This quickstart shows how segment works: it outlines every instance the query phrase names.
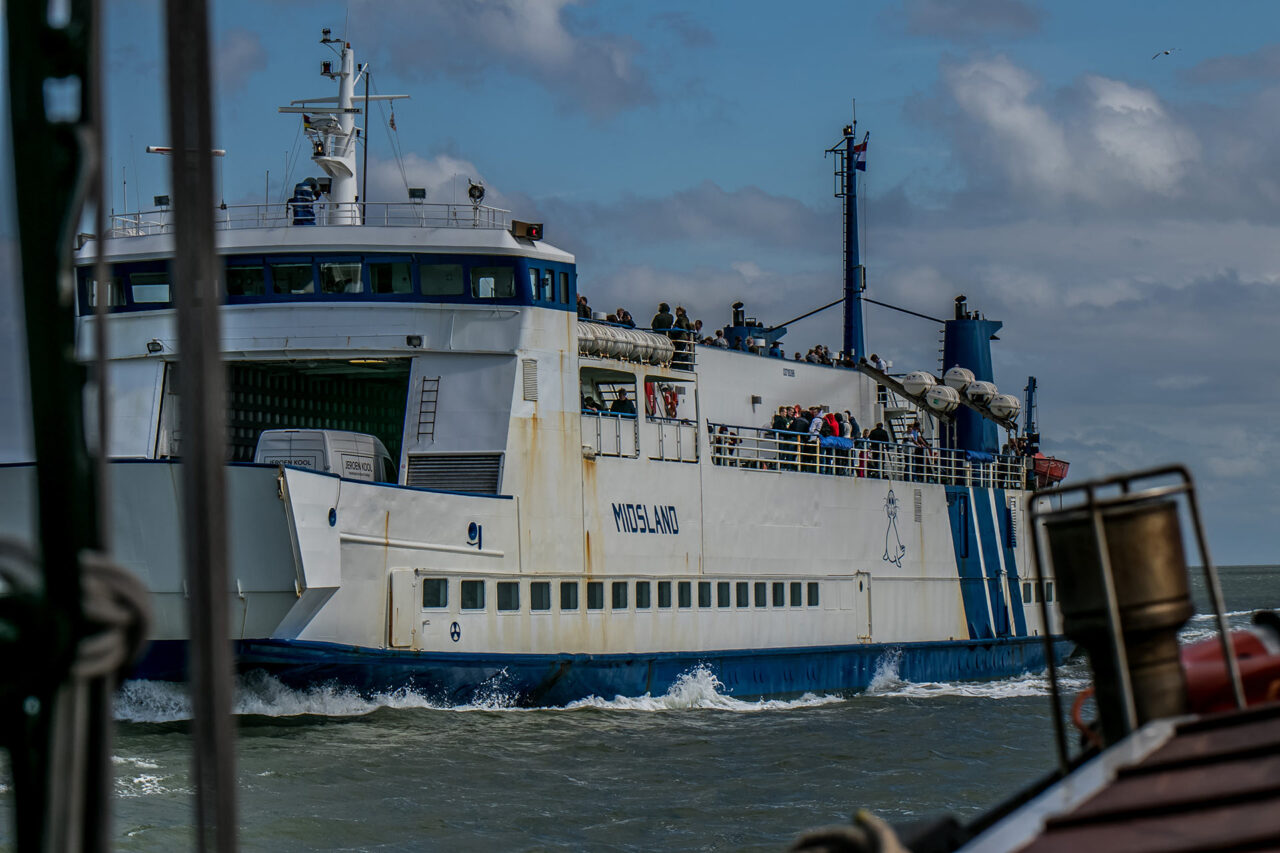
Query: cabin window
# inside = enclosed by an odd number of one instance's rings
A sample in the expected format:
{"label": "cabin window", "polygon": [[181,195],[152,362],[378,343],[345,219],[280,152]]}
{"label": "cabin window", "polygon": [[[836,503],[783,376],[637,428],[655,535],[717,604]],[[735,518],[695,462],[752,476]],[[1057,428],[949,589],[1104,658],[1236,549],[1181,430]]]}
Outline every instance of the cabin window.
{"label": "cabin window", "polygon": [[412,292],[411,264],[407,261],[394,261],[392,262],[372,262],[368,264],[369,276],[371,289],[374,294],[407,294]]}
{"label": "cabin window", "polygon": [[669,608],[672,606],[671,585],[671,581],[658,581],[658,606],[661,608]]}
{"label": "cabin window", "polygon": [[428,578],[423,580],[422,590],[423,594],[423,608],[442,608],[447,606],[447,592],[448,584],[446,579]]}
{"label": "cabin window", "polygon": [[499,582],[497,585],[497,609],[500,611],[514,611],[519,610],[520,605],[519,600],[519,582]]}
{"label": "cabin window", "polygon": [[563,611],[576,611],[579,605],[578,598],[578,583],[575,581],[562,581],[560,584],[560,609]]}
{"label": "cabin window", "polygon": [[691,582],[687,581],[678,582],[678,606],[682,608],[690,608],[692,605],[692,597]]}
{"label": "cabin window", "polygon": [[559,272],[559,302],[565,304],[569,304],[570,300],[569,293],[569,276],[567,272]]}
{"label": "cabin window", "polygon": [[704,608],[711,607],[712,602],[711,583],[706,581],[702,581],[698,583],[698,602],[699,606]]}
{"label": "cabin window", "polygon": [[786,606],[786,591],[784,582],[774,582],[772,585],[772,605],[775,607],[782,607]]}
{"label": "cabin window", "polygon": [[754,603],[755,607],[760,608],[767,607],[768,601],[768,584],[765,582],[754,582]]}
{"label": "cabin window", "polygon": [[291,295],[310,294],[315,292],[313,272],[311,263],[276,263],[270,265],[274,293],[278,295]]}
{"label": "cabin window", "polygon": [[[107,287],[107,307],[116,307],[125,305],[125,301],[121,279],[117,276],[109,276]],[[88,291],[88,304],[92,307],[96,307],[98,303],[98,288],[96,280],[90,280]]]}
{"label": "cabin window", "polygon": [[1024,582],[1022,585],[1022,598],[1025,603],[1031,601],[1031,586],[1030,582]]}
{"label": "cabin window", "polygon": [[325,294],[359,294],[363,292],[360,263],[348,261],[321,261],[319,265],[321,292]]}
{"label": "cabin window", "polygon": [[1051,602],[1054,600],[1053,581],[1045,581],[1045,602]]}
{"label": "cabin window", "polygon": [[648,609],[651,605],[651,586],[649,581],[637,581],[635,587],[635,605],[636,609]]}
{"label": "cabin window", "polygon": [[749,606],[749,584],[746,582],[736,582],[736,605],[741,608]]}
{"label": "cabin window", "polygon": [[595,581],[587,583],[587,609],[592,610],[598,610],[603,609],[604,605],[603,600],[603,582]]}
{"label": "cabin window", "polygon": [[614,581],[611,586],[611,608],[614,610],[625,610],[628,605],[628,584],[624,581]]}
{"label": "cabin window", "polygon": [[819,606],[819,583],[815,582],[809,582],[807,585],[807,602],[808,606]]}
{"label": "cabin window", "polygon": [[790,582],[790,606],[801,606],[803,602],[802,599],[802,582]]}
{"label": "cabin window", "polygon": [[550,582],[530,582],[530,611],[549,611],[551,608],[551,603]]}
{"label": "cabin window", "polygon": [[259,264],[251,266],[228,266],[225,273],[226,279],[226,293],[231,296],[261,296],[266,294],[266,284],[264,267]]}
{"label": "cabin window", "polygon": [[460,599],[460,605],[462,610],[483,610],[485,606],[484,582],[480,580],[465,580],[461,582]]}
{"label": "cabin window", "polygon": [[731,593],[730,582],[717,582],[717,606],[723,608],[727,608],[731,606]]}
{"label": "cabin window", "polygon": [[544,301],[553,301],[555,297],[554,279],[556,273],[550,269],[544,269],[542,276],[542,282],[538,298]]}
{"label": "cabin window", "polygon": [[136,304],[167,303],[171,301],[169,277],[168,272],[145,272],[143,273],[131,273],[129,276],[131,300]]}
{"label": "cabin window", "polygon": [[540,269],[535,267],[529,267],[529,274],[530,292],[536,299],[538,296],[538,292],[540,277]]}
{"label": "cabin window", "polygon": [[475,298],[509,298],[515,296],[514,271],[511,267],[473,267],[471,271],[471,295]]}
{"label": "cabin window", "polygon": [[422,264],[419,269],[421,291],[424,296],[460,296],[464,294],[464,279],[462,266],[457,264]]}

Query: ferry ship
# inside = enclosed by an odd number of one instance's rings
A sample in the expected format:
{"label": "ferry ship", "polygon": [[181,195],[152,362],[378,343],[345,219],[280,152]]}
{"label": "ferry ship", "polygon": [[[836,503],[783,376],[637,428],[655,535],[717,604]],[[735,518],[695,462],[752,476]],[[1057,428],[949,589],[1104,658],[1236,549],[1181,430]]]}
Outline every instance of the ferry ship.
{"label": "ferry ship", "polygon": [[[225,261],[222,347],[228,379],[231,634],[240,671],[263,670],[294,686],[333,681],[368,692],[408,687],[452,703],[500,692],[524,704],[560,704],[588,696],[660,694],[691,668],[707,667],[734,696],[757,697],[864,688],[887,661],[912,682],[1001,677],[1046,665],[1040,600],[1053,601],[1053,581],[1032,578],[1023,506],[1035,473],[1026,454],[1000,453],[1000,430],[1017,437],[1018,398],[995,393],[989,341],[1000,326],[957,301],[944,329],[945,382],[927,370],[893,376],[866,360],[854,195],[859,152],[851,125],[834,149],[846,215],[845,347],[839,366],[779,359],[762,354],[787,328],[764,326],[737,304],[724,334],[759,352],[700,345],[684,330],[638,330],[579,315],[575,257],[544,239],[542,227],[485,204],[479,183],[465,203],[428,203],[419,191],[403,203],[369,203],[357,197],[358,116],[373,100],[355,94],[363,72],[349,44],[325,37],[338,62],[323,66],[339,93],[282,107],[303,121],[318,177],[301,182],[288,203],[224,207],[218,211],[217,249]],[[108,300],[112,503],[107,509],[117,559],[145,580],[153,601],[152,637],[137,678],[183,678],[188,607],[180,539],[181,388],[169,261],[174,251],[172,223],[162,209],[111,218],[110,232],[88,238],[77,254],[78,355],[91,361],[97,299]],[[798,432],[771,421],[780,407],[798,404],[851,415],[861,427],[885,423],[890,443]],[[1,468],[5,526],[18,533],[32,528],[32,465]],[[94,282],[93,261],[103,251],[110,280]],[[904,444],[912,421],[920,422],[921,443]]]}

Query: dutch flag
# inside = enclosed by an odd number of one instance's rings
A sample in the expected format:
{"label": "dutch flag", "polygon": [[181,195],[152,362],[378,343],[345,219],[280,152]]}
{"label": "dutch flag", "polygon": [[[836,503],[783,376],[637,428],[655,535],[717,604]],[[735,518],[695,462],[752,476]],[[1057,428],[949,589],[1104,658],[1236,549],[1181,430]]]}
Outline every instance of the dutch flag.
{"label": "dutch flag", "polygon": [[866,133],[862,142],[855,145],[853,149],[854,155],[854,169],[863,171],[866,171],[866,155],[869,137],[869,131]]}

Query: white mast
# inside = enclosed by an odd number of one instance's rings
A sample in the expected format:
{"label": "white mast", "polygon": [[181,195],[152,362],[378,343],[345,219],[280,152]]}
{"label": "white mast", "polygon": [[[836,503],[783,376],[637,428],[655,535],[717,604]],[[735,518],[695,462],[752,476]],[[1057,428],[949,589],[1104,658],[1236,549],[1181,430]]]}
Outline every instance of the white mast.
{"label": "white mast", "polygon": [[[330,37],[330,30],[324,29],[320,43],[327,45],[339,44],[340,70],[334,72],[331,61],[322,64],[322,75],[339,81],[339,96],[293,100],[290,107],[280,107],[279,112],[302,114],[306,133],[312,144],[313,160],[330,179],[327,191],[328,224],[361,224],[362,218],[358,196],[356,156],[359,132],[355,126],[355,117],[364,110],[355,104],[366,100],[364,96],[355,96],[355,88],[358,78],[353,50],[349,43]],[[368,101],[408,98],[407,94],[369,96]],[[367,72],[367,68],[360,71],[360,76]]]}

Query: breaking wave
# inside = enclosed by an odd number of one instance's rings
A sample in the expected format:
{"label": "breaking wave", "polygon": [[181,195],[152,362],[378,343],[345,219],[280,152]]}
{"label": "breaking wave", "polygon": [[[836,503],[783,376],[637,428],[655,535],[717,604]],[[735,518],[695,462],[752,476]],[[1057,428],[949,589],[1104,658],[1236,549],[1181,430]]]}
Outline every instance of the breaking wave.
{"label": "breaking wave", "polygon": [[[1049,695],[1050,688],[1047,670],[1025,673],[1008,678],[990,681],[966,682],[909,682],[902,679],[899,672],[901,653],[894,650],[879,658],[874,676],[865,695],[886,698],[918,698],[922,699],[956,697],[988,699],[1006,699]],[[1076,662],[1058,668],[1060,689],[1066,694],[1073,694],[1091,684],[1087,668]]]}
{"label": "breaking wave", "polygon": [[796,699],[746,701],[735,698],[723,692],[724,686],[707,666],[698,666],[681,674],[666,693],[655,697],[648,694],[634,698],[618,696],[610,700],[591,697],[568,704],[564,710],[590,708],[604,710],[647,711],[697,710],[714,710],[734,712],[751,712],[785,710],[825,705],[846,701],[842,696],[806,693]]}

